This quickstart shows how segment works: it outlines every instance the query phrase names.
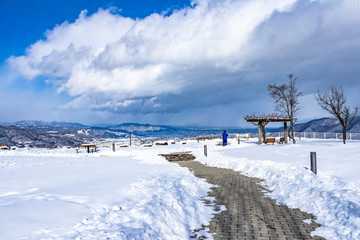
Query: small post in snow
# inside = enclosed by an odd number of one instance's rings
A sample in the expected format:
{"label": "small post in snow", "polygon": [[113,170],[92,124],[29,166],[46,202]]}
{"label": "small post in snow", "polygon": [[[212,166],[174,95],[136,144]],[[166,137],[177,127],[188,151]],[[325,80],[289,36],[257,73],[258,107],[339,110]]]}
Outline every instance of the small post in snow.
{"label": "small post in snow", "polygon": [[310,152],[310,157],[311,171],[315,173],[316,175],[317,173],[317,165],[316,156],[316,152]]}
{"label": "small post in snow", "polygon": [[131,147],[131,133],[129,133],[129,138],[130,144],[129,144]]}
{"label": "small post in snow", "polygon": [[207,158],[207,145],[204,145],[204,154]]}
{"label": "small post in snow", "polygon": [[112,146],[114,153],[115,151],[115,143],[113,143]]}

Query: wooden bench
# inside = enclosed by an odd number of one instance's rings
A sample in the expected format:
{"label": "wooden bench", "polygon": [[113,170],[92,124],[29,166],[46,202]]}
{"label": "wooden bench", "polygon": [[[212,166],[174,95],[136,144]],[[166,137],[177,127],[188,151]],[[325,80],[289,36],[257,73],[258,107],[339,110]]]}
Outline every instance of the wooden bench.
{"label": "wooden bench", "polygon": [[275,141],[275,138],[266,138],[265,143],[265,144],[269,143],[273,143],[274,145]]}
{"label": "wooden bench", "polygon": [[281,144],[283,144],[285,139],[284,137],[281,137],[278,143]]}
{"label": "wooden bench", "polygon": [[93,154],[94,150],[96,153],[97,149],[97,146],[93,144],[83,144],[80,146],[86,148],[88,153],[92,152]]}

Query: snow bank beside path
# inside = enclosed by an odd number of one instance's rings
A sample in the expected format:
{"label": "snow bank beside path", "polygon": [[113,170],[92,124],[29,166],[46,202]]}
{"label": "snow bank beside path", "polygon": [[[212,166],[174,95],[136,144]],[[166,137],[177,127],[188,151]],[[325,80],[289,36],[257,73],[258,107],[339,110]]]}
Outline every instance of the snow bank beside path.
{"label": "snow bank beside path", "polygon": [[32,149],[28,151],[0,152],[0,239],[153,239],[188,239],[191,229],[201,228],[203,224],[208,224],[214,212],[212,206],[206,206],[202,200],[207,194],[211,185],[200,179],[194,177],[188,170],[168,162],[157,154],[163,150],[158,148],[146,149],[139,147],[133,147],[113,152],[102,149],[99,153],[89,154],[75,154],[65,150],[46,150]]}
{"label": "snow bank beside path", "polygon": [[[360,166],[359,162],[360,142],[351,142],[344,147],[342,143],[327,141],[302,141],[295,145],[291,144],[285,145],[264,145],[260,146],[253,143],[242,143],[238,145],[234,143],[228,147],[221,147],[215,146],[215,142],[208,141],[208,157],[204,157],[201,147],[196,153],[198,161],[208,165],[236,170],[250,176],[264,179],[267,189],[271,190],[270,197],[276,199],[279,204],[284,204],[292,208],[298,208],[303,211],[314,214],[317,218],[315,221],[323,225],[311,234],[335,240],[344,239],[352,240],[360,238],[360,197],[359,178]],[[318,151],[318,175],[313,174],[308,168],[310,151]]]}

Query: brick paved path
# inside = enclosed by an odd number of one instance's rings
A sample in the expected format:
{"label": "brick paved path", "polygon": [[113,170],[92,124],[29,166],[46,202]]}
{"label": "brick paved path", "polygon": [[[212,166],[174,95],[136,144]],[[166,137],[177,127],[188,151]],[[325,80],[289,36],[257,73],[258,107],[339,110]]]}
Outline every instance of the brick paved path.
{"label": "brick paved path", "polygon": [[[302,221],[306,219],[313,219],[314,217],[297,209],[291,209],[283,205],[277,205],[275,201],[265,196],[264,193],[265,189],[256,184],[261,180],[254,178],[250,178],[232,170],[206,166],[196,161],[182,161],[177,163],[181,166],[189,168],[193,172],[196,177],[204,178],[210,183],[220,187],[213,188],[209,195],[216,198],[216,205],[225,205],[227,210],[215,215],[209,226],[203,226],[211,230],[207,231],[212,234],[214,239],[237,239],[248,240],[252,239],[265,240],[315,239],[324,239],[319,237],[311,237],[310,233],[320,225],[316,223],[307,224]],[[205,239],[194,232],[194,238]]]}

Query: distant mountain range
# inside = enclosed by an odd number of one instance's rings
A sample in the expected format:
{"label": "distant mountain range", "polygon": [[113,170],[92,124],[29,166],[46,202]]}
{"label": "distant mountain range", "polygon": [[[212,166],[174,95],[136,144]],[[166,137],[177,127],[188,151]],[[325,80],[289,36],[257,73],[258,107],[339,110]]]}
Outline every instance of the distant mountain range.
{"label": "distant mountain range", "polygon": [[52,121],[54,122],[48,122],[33,120],[25,120],[23,121],[19,121],[11,123],[7,122],[3,123],[0,123],[0,125],[4,126],[8,126],[27,127],[60,127],[81,128],[88,128],[88,126],[79,123],[61,122]]}
{"label": "distant mountain range", "polygon": [[[337,132],[341,133],[342,132],[342,128],[338,120],[334,118],[322,118],[320,119],[316,119],[305,123],[297,124],[294,127],[294,131],[297,132]],[[352,123],[347,130],[347,132],[351,133],[360,132],[360,115],[356,116]]]}
{"label": "distant mountain range", "polygon": [[81,138],[75,138],[67,133],[63,134],[57,134],[53,132],[38,130],[35,128],[26,127],[8,126],[6,127],[0,126],[0,144],[4,144],[8,146],[27,147],[45,147],[49,146],[53,147],[66,146],[77,146],[81,144]]}
{"label": "distant mountain range", "polygon": [[5,144],[9,146],[28,147],[44,147],[48,146],[52,147],[69,146],[73,147],[78,146],[84,143],[90,142],[96,139],[112,138],[113,139],[122,138],[126,136],[127,132],[121,131],[114,131],[106,129],[98,129],[78,123],[58,122],[28,121],[20,121],[18,122],[1,124],[0,129],[0,144]]}
{"label": "distant mountain range", "polygon": [[29,147],[44,147],[49,146],[53,147],[68,146],[74,147],[89,142],[100,139],[119,139],[128,137],[130,133],[135,137],[164,137],[178,133],[178,136],[187,135],[185,129],[175,127],[133,123],[125,123],[116,125],[102,126],[89,126],[78,123],[60,122],[27,121],[26,121],[20,121],[12,123],[0,123],[0,144],[4,144],[8,146]]}
{"label": "distant mountain range", "polygon": [[[28,147],[44,147],[49,146],[53,147],[68,146],[74,147],[89,142],[100,139],[119,139],[128,137],[130,133],[135,137],[144,138],[161,138],[165,139],[172,138],[184,138],[209,135],[219,135],[222,129],[216,128],[201,128],[179,127],[133,123],[126,123],[115,125],[89,126],[78,123],[60,122],[26,121],[20,121],[12,123],[0,123],[0,144],[4,144],[9,146]],[[342,132],[342,129],[337,119],[331,118],[322,118],[303,123],[294,125],[294,131],[299,132]],[[360,132],[360,116],[357,116],[349,128],[347,132]],[[239,133],[256,132],[258,129],[228,129],[228,133]],[[269,129],[269,131],[280,131],[280,129]]]}
{"label": "distant mountain range", "polygon": [[24,121],[19,121],[11,123],[8,122],[4,123],[0,123],[0,125],[5,126],[29,127],[36,128],[66,128],[83,129],[106,130],[110,130],[119,132],[120,131],[126,133],[135,132],[139,132],[156,131],[168,129],[174,127],[154,125],[147,124],[131,123],[125,123],[114,125],[89,126],[80,123],[62,122],[58,122],[54,121],[52,122],[48,122],[32,120],[26,120]]}

